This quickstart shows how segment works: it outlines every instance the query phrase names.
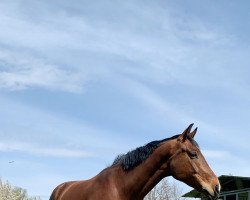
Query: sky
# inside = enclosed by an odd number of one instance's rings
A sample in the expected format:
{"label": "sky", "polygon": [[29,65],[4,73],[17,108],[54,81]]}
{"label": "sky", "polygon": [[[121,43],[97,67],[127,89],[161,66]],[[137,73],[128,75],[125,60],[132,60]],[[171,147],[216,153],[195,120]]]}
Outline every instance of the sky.
{"label": "sky", "polygon": [[[112,0],[98,1],[76,0],[72,1],[60,0],[49,1],[17,0],[0,0],[0,164],[0,177],[12,184],[26,189],[30,195],[38,195],[47,200],[54,187],[65,181],[86,179],[90,178],[112,163],[117,154],[123,153],[152,141],[169,137],[180,133],[191,123],[198,127],[196,140],[211,167],[217,175],[227,175],[250,176],[250,144],[250,111],[250,56],[250,20],[249,1],[207,1],[191,0],[187,1],[145,0]],[[186,191],[190,190],[183,183],[179,185]]]}

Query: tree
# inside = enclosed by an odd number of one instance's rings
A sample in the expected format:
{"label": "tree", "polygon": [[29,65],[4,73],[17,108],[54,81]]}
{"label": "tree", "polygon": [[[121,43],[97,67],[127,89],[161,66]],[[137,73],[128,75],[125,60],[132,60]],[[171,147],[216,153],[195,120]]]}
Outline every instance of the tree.
{"label": "tree", "polygon": [[19,187],[14,187],[8,182],[3,182],[0,178],[0,200],[41,200],[41,198],[39,197],[28,197],[27,192],[26,190]]}
{"label": "tree", "polygon": [[144,199],[145,200],[180,200],[181,198],[181,189],[177,186],[178,185],[174,182],[170,184],[166,178],[165,178],[155,187],[150,191]]}

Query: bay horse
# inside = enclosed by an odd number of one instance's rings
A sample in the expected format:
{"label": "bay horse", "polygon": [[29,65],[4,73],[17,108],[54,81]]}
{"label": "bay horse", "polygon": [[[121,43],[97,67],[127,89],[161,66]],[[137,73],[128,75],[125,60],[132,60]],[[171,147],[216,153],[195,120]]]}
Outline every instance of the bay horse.
{"label": "bay horse", "polygon": [[97,175],[89,180],[65,182],[56,187],[52,193],[50,200],[142,200],[151,189],[162,179],[168,176],[172,176],[176,179],[181,181],[205,194],[211,199],[218,199],[221,186],[218,179],[214,173],[210,168],[201,152],[197,142],[193,139],[197,131],[197,128],[191,131],[193,124],[190,124],[189,127],[184,130],[182,134],[176,135],[170,138],[157,141],[153,141],[126,154],[120,155],[114,160],[113,164],[102,171]]}

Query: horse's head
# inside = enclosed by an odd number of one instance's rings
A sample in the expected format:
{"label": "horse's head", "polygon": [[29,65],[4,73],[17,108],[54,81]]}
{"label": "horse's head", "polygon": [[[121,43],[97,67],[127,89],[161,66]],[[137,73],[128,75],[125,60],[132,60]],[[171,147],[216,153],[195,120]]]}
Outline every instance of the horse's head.
{"label": "horse's head", "polygon": [[192,123],[184,132],[177,137],[177,139],[173,140],[173,152],[168,165],[171,175],[175,178],[186,183],[187,184],[201,192],[204,193],[210,197],[210,199],[217,199],[219,196],[220,188],[220,184],[218,179],[207,163],[199,148],[198,144],[193,139],[196,133],[197,128],[191,133]]}

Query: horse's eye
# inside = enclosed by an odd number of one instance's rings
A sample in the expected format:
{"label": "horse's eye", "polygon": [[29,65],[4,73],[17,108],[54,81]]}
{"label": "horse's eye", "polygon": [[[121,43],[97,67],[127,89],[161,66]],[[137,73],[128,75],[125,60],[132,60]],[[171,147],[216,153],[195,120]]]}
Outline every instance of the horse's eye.
{"label": "horse's eye", "polygon": [[195,159],[193,158],[198,158],[197,152],[193,151],[192,151],[188,152],[188,153],[190,157],[190,158]]}

